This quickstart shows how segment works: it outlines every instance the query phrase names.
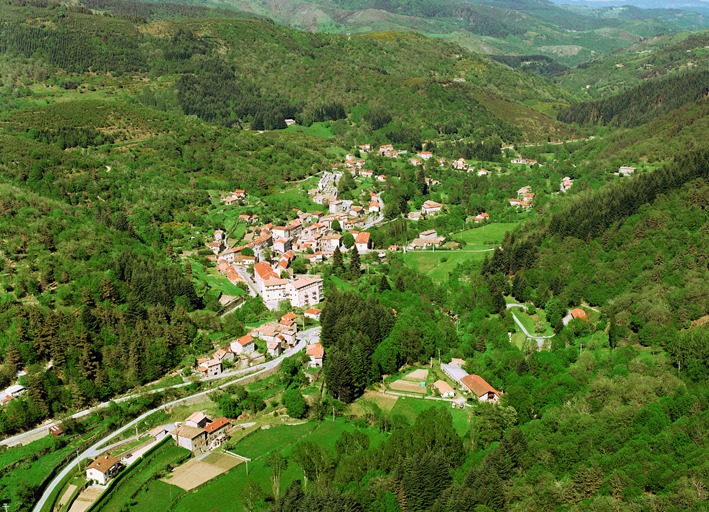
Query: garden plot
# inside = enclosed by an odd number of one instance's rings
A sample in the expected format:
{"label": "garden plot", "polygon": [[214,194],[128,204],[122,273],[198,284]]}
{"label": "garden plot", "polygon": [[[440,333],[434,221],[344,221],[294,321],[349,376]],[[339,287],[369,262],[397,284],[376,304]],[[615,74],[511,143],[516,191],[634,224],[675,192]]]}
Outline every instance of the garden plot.
{"label": "garden plot", "polygon": [[234,456],[224,453],[209,453],[205,455],[191,460],[175,469],[172,473],[171,477],[163,479],[164,482],[177,486],[187,491],[191,490],[228,471],[243,461]]}

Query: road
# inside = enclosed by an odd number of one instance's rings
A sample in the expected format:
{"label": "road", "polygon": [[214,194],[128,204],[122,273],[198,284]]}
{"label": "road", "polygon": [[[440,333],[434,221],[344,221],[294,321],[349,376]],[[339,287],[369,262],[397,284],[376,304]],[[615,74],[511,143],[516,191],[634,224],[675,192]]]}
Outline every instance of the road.
{"label": "road", "polygon": [[240,266],[235,266],[237,267],[233,267],[246,284],[249,290],[250,296],[254,297],[258,297],[258,292],[255,285],[251,279],[251,277],[246,269]]}
{"label": "road", "polygon": [[[244,369],[236,369],[225,372],[217,376],[207,377],[202,377],[196,381],[206,382],[234,377],[240,377],[252,374],[264,369],[271,369],[281,360],[303,349],[306,345],[319,337],[320,326],[297,333],[298,344],[285,352],[279,358]],[[170,389],[177,389],[191,385],[195,380],[179,384],[123,396],[108,402],[103,402],[97,405],[71,415],[71,418],[80,419],[109,406],[111,402],[120,403],[145,395],[163,392]],[[44,434],[51,427],[62,422],[60,421],[52,421],[26,432],[0,440],[0,445],[4,445],[9,447],[30,442]]]}
{"label": "road", "polygon": [[[552,338],[555,336],[554,334],[545,336],[541,336],[536,334],[530,334],[522,323],[517,317],[516,315],[512,314],[513,319],[527,337],[535,340],[540,348],[543,344],[545,340]],[[522,304],[511,303],[506,305],[506,309],[516,308],[520,308],[526,311],[526,306]]]}
{"label": "road", "polygon": [[[209,389],[170,402],[159,406],[141,415],[127,424],[105,437],[74,458],[49,484],[45,489],[40,499],[32,510],[38,512],[44,507],[53,491],[72,470],[78,464],[83,460],[89,458],[94,458],[103,452],[107,443],[124,432],[132,428],[137,424],[155,412],[172,407],[186,401],[212,393],[215,389]],[[249,368],[250,371],[257,370],[256,372],[230,381],[222,384],[217,389],[221,389],[236,384],[247,377],[251,378],[255,375],[266,372],[281,364],[282,360],[302,350],[307,344],[319,338],[320,327],[315,327],[297,334],[298,343],[277,358],[262,364]],[[216,377],[221,378],[230,376],[229,372]],[[172,388],[179,387],[187,384],[184,384],[170,387]],[[240,370],[232,373],[244,372],[248,370]],[[116,401],[130,399],[125,397]],[[157,389],[148,393],[158,392]],[[131,397],[141,396],[138,394]],[[216,380],[213,378],[205,380]]]}
{"label": "road", "polygon": [[384,219],[384,209],[385,205],[382,199],[381,200],[381,195],[376,195],[376,199],[379,203],[380,207],[380,211],[378,216],[376,218],[365,223],[362,229],[368,229],[377,224],[382,222]]}

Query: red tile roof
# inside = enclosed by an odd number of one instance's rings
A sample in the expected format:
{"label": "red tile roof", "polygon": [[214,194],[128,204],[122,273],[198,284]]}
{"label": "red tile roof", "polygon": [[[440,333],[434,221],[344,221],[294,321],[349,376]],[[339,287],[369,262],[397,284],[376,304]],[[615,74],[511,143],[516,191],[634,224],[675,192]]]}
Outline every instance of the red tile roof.
{"label": "red tile roof", "polygon": [[307,346],[306,350],[306,354],[311,357],[318,359],[322,358],[324,354],[324,347],[320,344],[313,344]]}
{"label": "red tile roof", "polygon": [[477,375],[467,375],[460,380],[469,389],[479,397],[491,392],[499,396],[501,394],[491,386],[481,377]]}
{"label": "red tile roof", "polygon": [[226,417],[221,417],[205,426],[204,429],[207,433],[207,434],[211,434],[220,429],[224,427],[229,425],[229,421]]}
{"label": "red tile roof", "polygon": [[246,335],[241,337],[236,340],[240,345],[245,346],[249,344],[254,342],[254,338],[250,335]]}
{"label": "red tile roof", "polygon": [[89,465],[86,469],[95,469],[102,473],[106,473],[114,466],[120,462],[120,459],[106,454],[100,456]]}

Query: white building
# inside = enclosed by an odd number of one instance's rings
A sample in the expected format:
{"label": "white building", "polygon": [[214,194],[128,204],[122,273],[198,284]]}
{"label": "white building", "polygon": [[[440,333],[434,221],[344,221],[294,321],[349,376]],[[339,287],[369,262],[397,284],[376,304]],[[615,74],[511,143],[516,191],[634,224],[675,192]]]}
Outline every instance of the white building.
{"label": "white building", "polygon": [[315,305],[322,301],[323,295],[323,282],[320,276],[308,276],[300,278],[288,283],[287,287],[291,305],[294,307],[302,307]]}
{"label": "white building", "polygon": [[86,476],[87,480],[92,481],[100,485],[106,485],[110,479],[116,475],[121,469],[120,459],[106,454],[100,456],[89,465],[86,469]]}

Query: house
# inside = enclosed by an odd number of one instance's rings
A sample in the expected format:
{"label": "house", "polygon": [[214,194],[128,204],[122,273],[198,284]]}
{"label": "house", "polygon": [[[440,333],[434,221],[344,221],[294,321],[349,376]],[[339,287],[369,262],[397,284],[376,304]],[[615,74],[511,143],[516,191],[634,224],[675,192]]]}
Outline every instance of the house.
{"label": "house", "polygon": [[466,161],[462,158],[459,159],[452,163],[452,165],[454,169],[459,170],[463,170],[467,169],[468,165]]}
{"label": "house", "polygon": [[410,158],[409,161],[410,164],[414,166],[418,166],[421,165],[422,161],[421,159],[417,158]]}
{"label": "house", "polygon": [[255,348],[254,338],[249,335],[245,335],[235,340],[230,343],[231,351],[236,354],[242,354],[246,355],[254,352]]}
{"label": "house", "polygon": [[432,230],[427,230],[419,234],[419,238],[423,239],[424,240],[434,240],[438,238],[438,235],[436,230],[430,229]]}
{"label": "house", "polygon": [[372,149],[371,144],[364,144],[359,146],[359,150],[362,152],[366,152],[367,153],[371,152]]}
{"label": "house", "polygon": [[230,205],[238,202],[242,202],[246,199],[246,194],[245,190],[235,190],[231,195],[222,200],[225,204]]}
{"label": "house", "polygon": [[522,197],[526,194],[530,192],[531,192],[532,189],[531,186],[524,186],[517,191],[517,195],[518,197]]}
{"label": "house", "polygon": [[293,307],[298,307],[311,306],[320,303],[323,297],[323,280],[318,276],[302,277],[291,282],[287,286],[290,302]]}
{"label": "house", "polygon": [[368,232],[361,232],[356,235],[355,240],[355,246],[360,254],[364,254],[368,252],[371,248],[370,233]]}
{"label": "house", "polygon": [[513,198],[508,200],[510,206],[520,207],[523,206],[523,200]]}
{"label": "house", "polygon": [[321,312],[321,309],[315,308],[310,308],[310,309],[305,310],[304,315],[306,318],[310,318],[314,320],[319,321]]}
{"label": "house", "polygon": [[442,398],[452,398],[455,396],[455,392],[453,388],[446,382],[442,380],[438,380],[433,384],[436,389]]}
{"label": "house", "polygon": [[432,216],[440,212],[443,206],[442,204],[429,200],[428,200],[423,203],[421,210],[421,213],[424,215]]}
{"label": "house", "polygon": [[443,157],[441,157],[437,159],[437,162],[441,168],[443,166],[447,163],[447,160]]}
{"label": "house", "polygon": [[321,248],[324,251],[334,251],[334,248],[341,247],[341,243],[342,235],[336,234],[324,235],[320,240]]}
{"label": "house", "polygon": [[390,245],[387,249],[387,251],[394,252],[398,252],[400,249],[401,248],[397,245]]}
{"label": "house", "polygon": [[380,204],[377,200],[373,200],[369,202],[368,212],[371,213],[379,213],[381,210]]}
{"label": "house", "polygon": [[457,383],[462,386],[462,379],[468,375],[466,371],[462,369],[460,364],[456,364],[453,360],[450,364],[442,364],[441,367],[442,371],[450,378]]}
{"label": "house", "polygon": [[274,358],[279,357],[283,352],[284,341],[279,340],[275,340],[267,342],[267,354]]}
{"label": "house", "polygon": [[212,377],[220,375],[222,372],[222,364],[220,360],[216,359],[205,359],[197,362],[199,363],[197,369],[199,372],[203,373],[205,377]]}
{"label": "house", "polygon": [[170,432],[170,428],[164,424],[159,426],[155,427],[149,431],[149,435],[157,441],[167,436]]}
{"label": "house", "polygon": [[377,181],[381,182],[385,182],[387,180],[387,176],[382,174],[376,176]]}
{"label": "house", "polygon": [[636,168],[628,166],[621,166],[618,171],[619,175],[623,177],[627,177],[635,172]]}
{"label": "house", "polygon": [[86,479],[100,485],[106,485],[110,479],[114,477],[120,470],[122,468],[120,459],[107,454],[103,454],[93,461],[86,469]]}
{"label": "house", "polygon": [[537,162],[536,160],[518,157],[512,160],[511,163],[516,164],[531,165],[529,166],[536,164]]}
{"label": "house", "polygon": [[428,160],[433,157],[433,156],[432,152],[424,151],[423,152],[419,152],[417,155],[423,160],[425,161]]}
{"label": "house", "polygon": [[489,214],[485,212],[478,214],[474,219],[475,223],[478,223],[483,222],[489,220]]}
{"label": "house", "polygon": [[324,350],[323,345],[319,344],[314,344],[306,346],[306,354],[310,359],[309,366],[314,368],[317,367],[322,367],[323,362]]}
{"label": "house", "polygon": [[61,426],[62,425],[54,425],[49,428],[50,435],[51,434],[56,437],[60,436],[63,434],[63,430]]}
{"label": "house", "polygon": [[461,379],[462,384],[476,396],[479,401],[498,402],[501,393],[488,384],[483,378],[477,375],[467,375]]}
{"label": "house", "polygon": [[213,358],[218,360],[223,363],[225,360],[230,362],[234,360],[234,353],[229,349],[220,348],[213,354]]}
{"label": "house", "polygon": [[393,145],[389,144],[390,145],[384,145],[380,146],[379,151],[380,155],[385,156],[386,156],[386,154],[394,151]]}
{"label": "house", "polygon": [[227,439],[227,431],[230,425],[230,421],[226,417],[221,417],[205,426],[204,431],[206,432],[207,440],[210,449],[213,449],[221,445]]}
{"label": "house", "polygon": [[407,218],[412,221],[419,221],[421,218],[421,212],[410,212],[409,214],[408,212]]}
{"label": "house", "polygon": [[580,308],[575,308],[570,311],[570,313],[573,319],[579,319],[583,320],[588,321],[588,317],[585,310],[584,310]]}
{"label": "house", "polygon": [[194,427],[186,425],[180,425],[171,434],[177,445],[187,449],[196,454],[204,453],[207,449],[207,432],[202,428]]}
{"label": "house", "polygon": [[571,187],[573,185],[573,181],[572,179],[568,177],[564,177],[560,185],[560,191],[563,193],[567,192]]}
{"label": "house", "polygon": [[196,428],[202,428],[206,426],[211,420],[202,412],[198,411],[189,416],[185,421],[185,425]]}
{"label": "house", "polygon": [[489,174],[489,171],[483,168],[481,168],[477,171],[477,175],[480,176],[485,176]]}
{"label": "house", "polygon": [[288,127],[292,126],[296,124],[296,122],[294,119],[288,118],[289,119],[285,119],[285,123],[287,127]]}

